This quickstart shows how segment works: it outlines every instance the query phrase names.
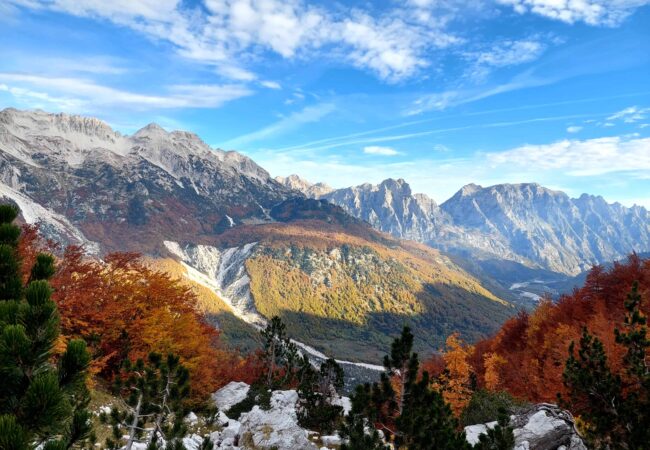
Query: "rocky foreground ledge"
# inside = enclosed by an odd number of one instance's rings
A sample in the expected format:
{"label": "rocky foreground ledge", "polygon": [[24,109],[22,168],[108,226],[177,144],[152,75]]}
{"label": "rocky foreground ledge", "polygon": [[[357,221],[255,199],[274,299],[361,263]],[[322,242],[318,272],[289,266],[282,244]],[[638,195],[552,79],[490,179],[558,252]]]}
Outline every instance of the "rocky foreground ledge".
{"label": "rocky foreground ledge", "polygon": [[[570,413],[552,404],[540,403],[520,414],[511,416],[511,424],[515,438],[515,450],[587,450],[575,426],[574,419]],[[487,429],[495,426],[497,421],[488,423],[473,425],[465,427],[467,441],[474,446],[479,440],[479,435],[485,433]]]}
{"label": "rocky foreground ledge", "polygon": [[[258,405],[253,406],[249,412],[243,412],[237,420],[228,417],[226,413],[234,406],[246,398],[250,388],[245,382],[231,382],[211,396],[220,411],[217,420],[220,430],[209,433],[196,433],[185,437],[182,442],[188,450],[199,450],[204,437],[209,436],[214,444],[214,449],[233,450],[321,450],[338,448],[342,442],[338,435],[323,436],[303,428],[298,424],[296,408],[298,396],[295,390],[274,391],[271,396],[269,409],[265,410]],[[538,404],[519,414],[511,416],[511,424],[514,428],[515,442],[514,450],[587,450],[575,427],[574,420],[570,413],[551,404]],[[468,443],[473,444],[478,442],[480,434],[495,426],[497,421],[484,424],[471,425],[465,428]],[[347,414],[350,409],[350,400],[346,397],[341,397],[337,400]],[[195,426],[201,420],[191,413],[186,420]],[[145,445],[134,447],[138,450],[145,450]]]}

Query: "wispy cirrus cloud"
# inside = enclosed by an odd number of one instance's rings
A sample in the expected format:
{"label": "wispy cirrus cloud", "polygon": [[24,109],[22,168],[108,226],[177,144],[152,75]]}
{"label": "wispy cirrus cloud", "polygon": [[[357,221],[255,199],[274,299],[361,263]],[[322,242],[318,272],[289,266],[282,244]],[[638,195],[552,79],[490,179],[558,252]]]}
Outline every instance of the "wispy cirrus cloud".
{"label": "wispy cirrus cloud", "polygon": [[650,4],[650,0],[496,0],[500,4],[512,6],[516,12],[522,14],[530,12],[538,15],[572,24],[576,22],[582,22],[594,26],[617,26],[638,8],[645,5]]}
{"label": "wispy cirrus cloud", "polygon": [[559,77],[545,77],[535,76],[529,69],[514,77],[509,81],[491,86],[471,87],[467,87],[460,89],[454,89],[422,95],[414,101],[403,111],[403,115],[408,116],[418,115],[430,111],[435,110],[440,111],[452,107],[474,102],[499,95],[514,91],[549,85],[557,81]]}
{"label": "wispy cirrus cloud", "polygon": [[282,89],[282,87],[279,82],[266,80],[267,81],[262,81],[261,80],[260,85],[269,89],[278,90]]}
{"label": "wispy cirrus cloud", "polygon": [[469,77],[477,81],[483,80],[493,69],[514,66],[537,60],[547,48],[547,44],[538,36],[530,36],[532,37],[518,40],[513,40],[509,39],[495,42],[481,48],[470,50],[463,52],[463,56],[469,65],[468,72]]}
{"label": "wispy cirrus cloud", "polygon": [[24,99],[29,107],[38,107],[44,103],[51,107],[67,111],[73,109],[77,112],[93,111],[102,106],[117,106],[143,110],[158,108],[213,108],[235,99],[249,95],[253,92],[247,87],[235,84],[213,85],[172,85],[165,87],[165,94],[153,95],[127,91],[105,86],[85,78],[52,77],[6,72],[0,72],[0,82],[6,88],[2,90]]}
{"label": "wispy cirrus cloud", "polygon": [[488,162],[494,167],[510,164],[522,167],[534,167],[538,170],[561,170],[565,173],[572,176],[592,176],[615,172],[635,172],[641,174],[650,175],[650,138],[629,138],[621,136],[616,136],[584,140],[562,140],[550,144],[538,145],[526,145],[505,151],[487,155]]}
{"label": "wispy cirrus cloud", "polygon": [[28,105],[32,108],[43,109],[54,106],[59,110],[69,112],[83,110],[84,102],[78,99],[73,98],[53,96],[46,92],[8,85],[0,82],[0,92],[6,92],[10,94],[17,100],[24,104]]}
{"label": "wispy cirrus cloud", "polygon": [[648,107],[631,106],[620,111],[612,115],[607,118],[608,121],[615,121],[619,120],[628,123],[633,123],[646,120],[650,112],[650,108]]}
{"label": "wispy cirrus cloud", "polygon": [[229,149],[241,149],[254,142],[257,142],[274,137],[280,136],[305,124],[316,122],[335,111],[337,107],[332,103],[324,103],[305,107],[299,111],[293,113],[272,124],[260,129],[232,139],[220,145],[221,147]]}
{"label": "wispy cirrus cloud", "polygon": [[108,2],[81,0],[9,0],[15,5],[25,8],[51,10],[84,17],[105,19],[133,29],[156,40],[164,40],[174,45],[180,55],[190,59],[215,66],[220,75],[242,81],[251,81],[258,76],[246,66],[247,59],[265,50],[286,59],[328,57],[374,73],[385,81],[397,81],[411,76],[430,64],[427,50],[447,47],[463,41],[447,29],[445,21],[432,20],[423,22],[408,14],[408,10],[394,9],[382,14],[372,14],[361,9],[351,9],[347,14],[300,0],[205,0],[201,6],[191,7],[179,0],[146,0],[135,2],[124,0]]}
{"label": "wispy cirrus cloud", "polygon": [[[574,78],[642,66],[649,61],[648,53],[639,41],[620,43],[615,40],[596,39],[560,48],[553,52],[548,52],[545,58],[520,69],[506,81],[486,83],[476,85],[466,84],[459,87],[423,94],[404,109],[403,114],[407,116],[421,114],[428,111],[438,111],[457,106],[516,91],[552,85]],[[539,44],[546,47],[561,41],[551,35],[547,37],[548,43]],[[512,66],[519,60],[514,51],[510,60]],[[529,58],[524,51],[521,56],[524,60]],[[594,51],[601,56],[597,59],[593,58]],[[483,60],[490,61],[494,59],[487,55]],[[523,48],[530,47],[525,44]]]}

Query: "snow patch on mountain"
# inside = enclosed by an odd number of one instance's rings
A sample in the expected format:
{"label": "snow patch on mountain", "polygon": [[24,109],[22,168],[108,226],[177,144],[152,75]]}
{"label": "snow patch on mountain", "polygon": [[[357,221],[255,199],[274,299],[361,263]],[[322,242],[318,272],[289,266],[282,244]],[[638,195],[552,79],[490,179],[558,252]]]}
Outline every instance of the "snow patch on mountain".
{"label": "snow patch on mountain", "polygon": [[48,235],[61,237],[61,241],[72,241],[79,245],[83,245],[87,253],[95,254],[99,252],[99,245],[88,240],[79,229],[72,225],[66,217],[50,211],[26,196],[4,184],[0,184],[0,197],[13,201],[20,209],[21,214],[27,224],[38,224]]}

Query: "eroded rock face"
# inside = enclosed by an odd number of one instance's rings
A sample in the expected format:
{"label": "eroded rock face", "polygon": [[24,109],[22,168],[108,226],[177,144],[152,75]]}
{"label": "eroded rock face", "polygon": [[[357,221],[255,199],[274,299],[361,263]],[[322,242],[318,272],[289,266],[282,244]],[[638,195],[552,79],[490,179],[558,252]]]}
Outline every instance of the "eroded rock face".
{"label": "eroded rock face", "polygon": [[[574,420],[570,413],[551,404],[537,404],[525,413],[510,417],[515,439],[515,450],[587,450],[575,427]],[[478,442],[480,434],[484,434],[488,428],[493,428],[497,422],[489,422],[491,423],[472,425],[465,428],[467,440],[471,445]]]}

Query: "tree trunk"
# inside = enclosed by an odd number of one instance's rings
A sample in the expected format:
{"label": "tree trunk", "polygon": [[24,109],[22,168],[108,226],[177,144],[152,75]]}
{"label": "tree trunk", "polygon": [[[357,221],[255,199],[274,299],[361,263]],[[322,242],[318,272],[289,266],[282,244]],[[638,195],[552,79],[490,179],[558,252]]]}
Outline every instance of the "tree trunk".
{"label": "tree trunk", "polygon": [[398,413],[401,417],[403,410],[405,390],[406,368],[406,364],[402,364],[404,365],[400,368],[400,396],[398,404]]}
{"label": "tree trunk", "polygon": [[270,390],[272,387],[272,380],[275,369],[275,355],[276,343],[274,338],[270,350],[270,364],[269,371],[267,375],[267,386]]}
{"label": "tree trunk", "polygon": [[131,450],[135,439],[136,431],[138,427],[138,420],[140,415],[140,411],[142,404],[143,395],[144,394],[140,393],[138,398],[138,402],[134,411],[134,416],[129,432],[129,439],[125,448],[125,450]]}
{"label": "tree trunk", "polygon": [[166,401],[169,394],[169,390],[171,382],[171,370],[167,376],[166,385],[163,394],[161,405],[161,410],[157,416],[155,422],[155,426],[149,441],[150,445],[161,431],[161,425],[164,415],[165,417]]}

